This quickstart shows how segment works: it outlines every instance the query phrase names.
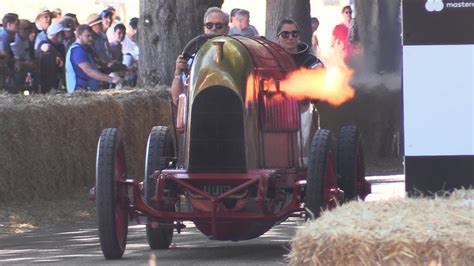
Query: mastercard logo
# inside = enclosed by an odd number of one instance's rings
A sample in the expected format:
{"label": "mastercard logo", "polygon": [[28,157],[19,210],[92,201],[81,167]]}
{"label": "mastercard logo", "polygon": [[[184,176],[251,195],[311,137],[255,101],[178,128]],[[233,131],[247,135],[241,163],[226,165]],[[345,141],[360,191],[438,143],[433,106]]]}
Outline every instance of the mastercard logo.
{"label": "mastercard logo", "polygon": [[442,0],[427,0],[426,4],[425,5],[426,10],[430,12],[438,12],[444,9],[444,4]]}

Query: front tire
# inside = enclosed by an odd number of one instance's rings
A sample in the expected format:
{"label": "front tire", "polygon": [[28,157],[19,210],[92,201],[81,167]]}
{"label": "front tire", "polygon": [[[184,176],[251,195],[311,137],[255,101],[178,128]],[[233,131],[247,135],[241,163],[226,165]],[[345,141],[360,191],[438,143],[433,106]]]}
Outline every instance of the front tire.
{"label": "front tire", "polygon": [[[175,156],[174,147],[169,128],[164,126],[154,126],[149,135],[147,147],[145,166],[144,191],[146,203],[157,210],[167,210],[155,205],[156,203],[154,199],[157,187],[156,185],[156,181],[153,177],[153,173],[158,170],[162,170],[166,168],[170,158]],[[154,228],[149,224],[154,221],[149,218],[146,227],[146,233],[148,242],[151,249],[167,249],[171,244],[173,236],[173,228]]]}
{"label": "front tire", "polygon": [[108,128],[103,130],[99,140],[96,161],[96,193],[97,215],[98,228],[101,247],[105,258],[108,259],[120,259],[125,251],[128,229],[128,208],[127,187],[119,182],[126,180],[126,169],[124,148],[117,129],[115,128]]}

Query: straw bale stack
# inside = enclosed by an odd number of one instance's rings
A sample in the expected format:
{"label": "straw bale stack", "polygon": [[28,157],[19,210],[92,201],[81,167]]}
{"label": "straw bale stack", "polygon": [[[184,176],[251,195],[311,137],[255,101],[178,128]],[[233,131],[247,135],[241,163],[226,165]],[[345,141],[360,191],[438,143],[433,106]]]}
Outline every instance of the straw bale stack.
{"label": "straw bale stack", "polygon": [[84,93],[49,95],[36,95],[29,97],[18,95],[0,95],[0,202],[17,201],[28,201],[36,199],[54,199],[81,190],[86,191],[95,184],[95,162],[97,142],[101,132],[105,127],[118,127],[126,148],[128,175],[142,179],[147,138],[152,127],[156,125],[171,126],[171,115],[166,93],[162,87],[161,90],[105,91],[98,93]]}
{"label": "straw bale stack", "polygon": [[423,198],[373,202],[352,202],[337,208],[332,211],[324,212],[320,218],[307,224],[302,228],[298,230],[292,242],[292,249],[289,257],[291,265],[474,265],[474,190],[460,190],[447,197]]}

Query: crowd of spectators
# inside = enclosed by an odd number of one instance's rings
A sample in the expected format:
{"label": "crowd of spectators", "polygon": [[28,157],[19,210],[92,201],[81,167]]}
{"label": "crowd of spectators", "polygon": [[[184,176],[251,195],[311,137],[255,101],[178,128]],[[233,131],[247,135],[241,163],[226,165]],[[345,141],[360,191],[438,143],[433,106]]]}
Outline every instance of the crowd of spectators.
{"label": "crowd of spectators", "polygon": [[[114,8],[110,6],[106,9],[89,15],[81,25],[74,13],[62,14],[62,10],[57,8],[52,11],[46,8],[40,9],[34,21],[30,21],[12,13],[8,13],[3,16],[0,27],[0,88],[12,94],[24,92],[31,93],[47,93],[53,90],[61,90],[72,92],[81,90],[120,89],[123,85],[136,86],[139,55],[139,49],[137,43],[137,34],[138,18],[132,18],[127,26],[118,20]],[[343,22],[334,27],[331,46],[340,53],[346,63],[352,55],[358,42],[358,37],[350,6],[345,6],[342,10]],[[226,23],[207,23],[203,26],[205,31],[221,31],[225,34],[251,37],[260,36],[257,30],[250,22],[250,14],[248,10],[237,8],[231,10],[230,16],[221,11]],[[319,43],[316,33],[319,23],[318,18],[311,18],[312,44],[308,51],[319,55]],[[278,43],[283,46],[290,42],[299,42],[297,29],[288,34],[278,34]],[[286,26],[293,26],[297,24],[287,23]],[[82,34],[82,40],[77,37]]]}
{"label": "crowd of spectators", "polygon": [[[12,94],[21,93],[29,94],[34,93],[47,93],[53,90],[73,92],[80,90],[95,90],[113,88],[120,88],[124,85],[132,86],[136,85],[139,51],[137,43],[137,34],[138,18],[132,18],[127,26],[116,19],[115,9],[110,6],[103,11],[89,15],[85,21],[79,22],[76,15],[72,13],[62,14],[62,10],[57,8],[52,11],[46,8],[40,9],[34,21],[21,18],[16,13],[8,13],[3,16],[0,27],[0,89]],[[95,79],[97,86],[90,87],[88,82],[84,82],[84,79]],[[77,47],[81,47],[84,53],[77,52]],[[84,36],[82,42],[78,37],[79,33]],[[73,83],[69,82],[71,78],[75,79]]]}

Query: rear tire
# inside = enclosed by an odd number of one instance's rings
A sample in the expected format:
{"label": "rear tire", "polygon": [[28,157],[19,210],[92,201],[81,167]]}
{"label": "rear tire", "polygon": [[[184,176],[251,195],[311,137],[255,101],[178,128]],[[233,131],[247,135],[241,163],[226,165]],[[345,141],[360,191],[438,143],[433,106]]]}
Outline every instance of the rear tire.
{"label": "rear tire", "polygon": [[[156,181],[152,176],[155,171],[167,168],[167,158],[176,156],[175,155],[174,147],[169,128],[164,126],[154,126],[151,131],[148,139],[145,166],[144,191],[146,203],[157,210],[167,210],[156,206],[154,199],[157,187],[156,185]],[[149,218],[146,227],[146,233],[148,242],[151,249],[167,249],[171,244],[173,236],[173,228],[152,228],[150,224],[153,220]],[[174,211],[174,209],[169,209],[166,211]]]}
{"label": "rear tire", "polygon": [[99,140],[96,161],[96,193],[97,219],[100,242],[105,259],[120,259],[125,251],[128,229],[128,208],[127,187],[118,182],[126,179],[126,171],[124,147],[116,128],[108,128],[103,130]]}
{"label": "rear tire", "polygon": [[334,179],[335,175],[334,162],[333,154],[331,150],[331,131],[324,129],[319,129],[314,135],[312,140],[309,157],[307,173],[307,182],[305,192],[305,207],[311,211],[315,218],[319,217],[321,211],[327,207],[328,197],[328,187],[331,183],[331,179]]}
{"label": "rear tire", "polygon": [[337,172],[340,177],[338,182],[344,193],[345,201],[356,200],[361,194],[358,184],[365,179],[365,168],[360,132],[356,126],[345,126],[340,129],[337,147]]}

